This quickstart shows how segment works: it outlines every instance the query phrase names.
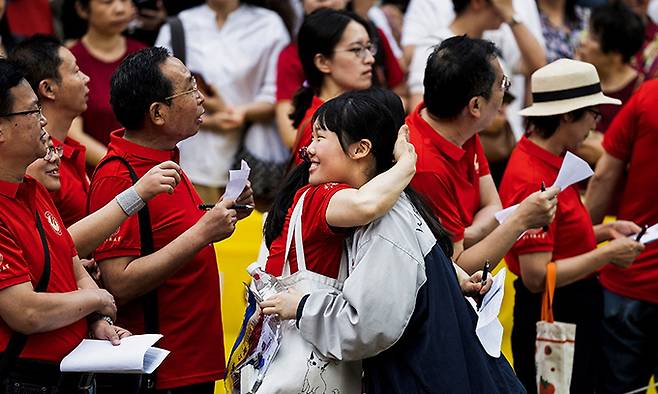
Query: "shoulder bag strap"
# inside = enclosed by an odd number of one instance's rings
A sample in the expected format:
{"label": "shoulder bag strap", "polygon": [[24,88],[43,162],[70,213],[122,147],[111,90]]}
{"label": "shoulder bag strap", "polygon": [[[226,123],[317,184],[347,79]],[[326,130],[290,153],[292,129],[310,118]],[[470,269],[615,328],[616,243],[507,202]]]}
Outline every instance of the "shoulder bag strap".
{"label": "shoulder bag strap", "polygon": [[177,58],[184,64],[186,64],[186,54],[185,33],[183,25],[181,19],[177,16],[172,16],[167,19],[168,23],[170,27],[171,37],[171,45],[173,52],[173,56]]}
{"label": "shoulder bag strap", "polygon": [[[0,378],[4,379],[8,375],[26,344],[28,336],[14,331],[0,360]],[[46,236],[37,210],[35,213],[35,219],[37,228],[41,241],[44,254],[44,260],[43,271],[39,281],[35,289],[36,292],[45,292],[49,283],[51,267],[50,258],[50,254]]]}
{"label": "shoulder bag strap", "polygon": [[[152,254],[154,250],[153,235],[148,204],[138,212],[138,217],[140,233],[140,256],[146,256]],[[157,290],[153,290],[142,297],[142,302],[144,310],[145,333],[158,333],[159,329],[157,295]],[[99,169],[110,161],[119,161],[127,168],[133,185],[139,180],[137,175],[133,168],[126,159],[120,156],[111,156],[99,164],[95,170],[94,176]]]}
{"label": "shoulder bag strap", "polygon": [[543,294],[542,306],[541,313],[541,320],[551,323],[554,322],[553,309],[553,301],[554,293],[556,285],[556,263],[551,261],[547,264],[546,269],[545,290]]}
{"label": "shoulder bag strap", "polygon": [[284,265],[282,273],[283,276],[287,276],[291,274],[289,258],[289,253],[293,237],[295,238],[295,248],[298,267],[298,271],[306,270],[303,246],[301,223],[303,205],[308,189],[301,196],[294,208],[291,217],[288,228],[286,240],[286,247],[284,257]]}

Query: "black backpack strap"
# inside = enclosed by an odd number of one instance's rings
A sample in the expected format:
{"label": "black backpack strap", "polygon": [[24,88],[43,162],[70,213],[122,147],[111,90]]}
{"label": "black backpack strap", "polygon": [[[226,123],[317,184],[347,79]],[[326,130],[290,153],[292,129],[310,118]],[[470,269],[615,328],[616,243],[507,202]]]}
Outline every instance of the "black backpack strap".
{"label": "black backpack strap", "polygon": [[184,64],[186,64],[186,54],[185,33],[183,25],[181,19],[177,16],[173,16],[166,19],[170,27],[171,37],[171,45],[173,52],[173,56],[177,58]]}
{"label": "black backpack strap", "polygon": [[[28,335],[16,332],[13,333],[0,360],[0,378],[5,379],[13,367],[23,349],[27,343]],[[44,254],[44,262],[43,271],[39,281],[35,289],[36,292],[46,292],[49,283],[51,267],[49,247],[43,226],[37,210],[35,213],[35,219],[37,228],[41,241]]]}
{"label": "black backpack strap", "polygon": [[[141,256],[146,256],[154,253],[153,235],[148,204],[138,212],[138,217],[140,233],[140,252]],[[154,290],[142,296],[142,302],[144,309],[144,313],[145,333],[159,333],[159,328],[158,313],[157,290]],[[120,156],[112,156],[100,162],[94,172],[94,175],[103,166],[109,162],[114,161],[119,161],[127,168],[133,185],[139,180],[139,178],[133,168],[126,159]]]}

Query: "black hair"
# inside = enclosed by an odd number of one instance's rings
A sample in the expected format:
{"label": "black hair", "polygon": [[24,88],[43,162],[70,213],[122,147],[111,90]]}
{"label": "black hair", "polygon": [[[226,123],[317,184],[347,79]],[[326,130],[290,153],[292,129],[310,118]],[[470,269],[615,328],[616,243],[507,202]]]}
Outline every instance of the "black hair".
{"label": "black hair", "polygon": [[39,94],[39,86],[40,82],[46,79],[51,79],[58,83],[62,80],[58,68],[63,63],[59,55],[59,50],[62,44],[57,38],[51,36],[41,35],[37,34],[17,44],[9,55],[9,59],[22,68],[27,80],[37,95]]}
{"label": "black hair", "polygon": [[645,30],[643,22],[641,18],[621,2],[614,2],[594,8],[590,17],[590,32],[597,37],[600,44],[601,52],[606,53],[615,52],[621,54],[623,63],[629,63],[631,59],[642,47],[645,37]]}
{"label": "black hair", "polygon": [[4,15],[0,16],[0,36],[2,44],[7,52],[8,52],[14,47],[15,41],[13,36],[10,30],[8,22],[8,18],[6,16],[6,10]]}
{"label": "black hair", "polygon": [[11,89],[19,85],[19,84],[25,77],[18,66],[12,62],[4,58],[0,58],[0,114],[7,114],[13,111],[14,99],[13,95],[10,92]]}
{"label": "black hair", "polygon": [[434,48],[427,61],[424,78],[424,102],[429,112],[436,117],[446,119],[455,119],[474,96],[481,96],[489,100],[496,76],[491,61],[495,59],[496,53],[496,47],[492,42],[480,39],[473,39],[464,35],[450,38],[445,40],[438,46]]}
{"label": "black hair", "polygon": [[317,53],[327,57],[331,57],[347,26],[351,21],[355,21],[362,25],[371,37],[373,36],[370,26],[367,22],[357,15],[348,11],[339,11],[331,9],[321,8],[306,16],[298,34],[297,40],[299,57],[301,62],[306,80],[306,84],[297,91],[293,99],[293,111],[290,117],[295,128],[299,127],[312,101],[314,95],[318,94],[325,75],[315,66],[314,59]]}
{"label": "black hair", "polygon": [[[404,109],[401,101],[397,95],[390,91],[378,88],[373,88],[364,90],[348,92],[326,102],[317,110],[313,117],[313,123],[317,122],[321,128],[336,133],[344,152],[348,145],[363,139],[371,140],[371,152],[376,166],[372,170],[372,177],[391,168],[394,162],[393,151],[399,129],[404,123]],[[448,256],[452,256],[452,243],[448,234],[427,207],[422,198],[408,186],[405,191],[413,204],[431,229],[440,245]],[[268,247],[275,238],[281,235],[285,219],[283,212],[287,212],[292,204],[292,198],[288,201],[275,200],[271,212],[279,211],[275,217],[268,215],[265,226],[265,237]],[[303,164],[292,171],[292,176],[298,180],[304,175],[308,176],[308,165]],[[292,193],[288,191],[293,197],[297,189]],[[301,173],[306,169],[306,174]]]}
{"label": "black hair", "polygon": [[460,15],[464,12],[470,3],[471,0],[452,0],[453,4],[453,8],[455,13],[455,15],[459,16]]}
{"label": "black hair", "polygon": [[163,75],[161,67],[170,56],[167,50],[161,47],[148,47],[129,55],[119,66],[112,76],[110,87],[110,102],[114,113],[121,124],[128,130],[139,130],[144,124],[145,116],[151,104],[160,101],[172,94],[173,87],[170,81]]}
{"label": "black hair", "polygon": [[530,116],[526,118],[528,132],[525,134],[535,134],[544,139],[548,139],[556,132],[562,118],[566,116],[573,122],[580,120],[586,113],[589,107],[581,108],[569,112],[565,114],[560,114],[545,116]]}

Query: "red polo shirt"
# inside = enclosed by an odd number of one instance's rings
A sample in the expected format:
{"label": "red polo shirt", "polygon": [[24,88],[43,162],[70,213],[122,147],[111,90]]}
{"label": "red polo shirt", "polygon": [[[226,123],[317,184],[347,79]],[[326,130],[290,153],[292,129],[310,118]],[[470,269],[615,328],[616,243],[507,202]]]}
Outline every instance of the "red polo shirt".
{"label": "red polo shirt", "polygon": [[424,103],[420,103],[416,109],[408,116],[406,122],[410,130],[410,141],[414,146],[417,154],[416,173],[411,182],[412,188],[424,195],[431,208],[445,228],[452,233],[452,242],[458,242],[464,238],[464,230],[472,224],[474,216],[480,208],[480,177],[490,174],[489,167],[477,133],[460,147],[447,140],[436,131],[421,117],[420,112],[424,107]]}
{"label": "red polo shirt", "polygon": [[[35,212],[38,212],[45,233],[49,248],[51,269],[50,278],[47,288],[47,293],[63,293],[78,290],[73,268],[72,258],[77,255],[74,244],[61,219],[46,189],[32,178],[27,175],[22,183],[12,183],[0,181],[0,290],[30,281],[35,288],[41,277],[44,266],[44,251],[36,225]],[[49,332],[30,335],[21,357],[55,362],[59,362],[83,340],[87,333],[87,321],[83,319],[70,325]],[[5,349],[13,331],[0,319],[0,349]]]}
{"label": "red polo shirt", "polygon": [[302,65],[298,53],[297,42],[292,42],[280,52],[277,65],[276,90],[276,102],[284,100],[292,100],[296,92],[302,87],[305,77]]}
{"label": "red polo shirt", "polygon": [[[652,225],[658,222],[658,187],[655,182],[658,177],[658,167],[655,162],[658,148],[658,80],[652,80],[642,85],[618,114],[604,136],[603,147],[607,153],[627,164],[626,182],[622,190],[622,195],[618,209],[618,219],[629,220],[641,225]],[[610,265],[605,266],[600,276],[601,283],[609,290],[627,297],[658,304],[658,241],[646,245],[644,252],[626,269]]]}
{"label": "red polo shirt", "polygon": [[69,137],[62,142],[53,137],[52,139],[55,146],[63,145],[63,154],[60,164],[60,177],[61,187],[58,191],[51,193],[54,202],[67,228],[86,216],[86,211],[87,195],[89,188],[89,180],[86,173],[85,147],[75,140]]}
{"label": "red polo shirt", "polygon": [[[336,183],[327,183],[317,186],[307,185],[298,190],[294,197],[294,201],[287,213],[282,234],[273,241],[270,247],[270,252],[266,266],[266,272],[276,276],[281,276],[283,271],[284,259],[287,237],[292,211],[304,192],[308,191],[305,198],[302,213],[302,234],[305,260],[307,269],[331,278],[337,278],[343,249],[343,245],[346,235],[345,229],[330,227],[326,220],[326,213],[329,202],[336,192],[352,187],[346,184]],[[291,273],[297,272],[297,261],[294,242],[293,240],[289,257]]]}
{"label": "red polo shirt", "polygon": [[[159,318],[159,330],[164,336],[158,345],[172,352],[158,369],[157,389],[165,389],[213,381],[224,377],[225,366],[220,304],[219,274],[213,245],[207,245],[158,288]],[[148,204],[153,232],[154,247],[157,252],[195,224],[205,212],[197,208],[202,202],[186,175],[182,174],[181,182],[175,189],[173,194],[161,194],[151,200]],[[123,129],[112,132],[107,156],[121,156],[129,162],[140,177],[154,166],[167,160],[179,161],[179,150],[155,150],[135,144],[123,139]],[[90,193],[90,211],[96,211],[132,184],[126,167],[118,161],[112,161],[98,169],[93,177]],[[125,256],[139,257],[140,253],[140,239],[137,213],[130,218],[95,251],[96,261]],[[134,301],[119,309],[118,323],[135,333],[144,333],[143,310],[139,301]]]}
{"label": "red polo shirt", "polygon": [[[551,252],[553,261],[580,255],[596,249],[596,240],[591,219],[587,210],[582,203],[576,186],[572,185],[559,195],[556,215],[547,232],[538,229],[525,232],[508,253],[505,259],[511,271],[520,277],[519,255],[539,252]],[[542,181],[549,185],[554,183],[563,161],[563,157],[555,155],[541,148],[524,136],[518,143],[511,156],[499,189],[500,196],[503,206],[507,207],[519,203],[539,189]]]}
{"label": "red polo shirt", "polygon": [[307,110],[303,119],[299,126],[297,134],[297,140],[292,151],[293,155],[292,155],[295,165],[301,164],[302,161],[297,153],[300,148],[310,145],[312,138],[312,131],[313,129],[312,118],[317,109],[325,102],[318,97],[314,95],[310,106]]}

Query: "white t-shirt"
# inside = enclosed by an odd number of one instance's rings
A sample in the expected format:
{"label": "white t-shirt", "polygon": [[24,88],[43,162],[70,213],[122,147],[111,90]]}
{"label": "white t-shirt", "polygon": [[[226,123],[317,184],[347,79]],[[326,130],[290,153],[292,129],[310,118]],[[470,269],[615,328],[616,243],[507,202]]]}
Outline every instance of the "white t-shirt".
{"label": "white t-shirt", "polygon": [[[221,28],[217,26],[214,12],[205,4],[179,13],[185,32],[186,58],[188,69],[202,75],[206,81],[214,86],[228,105],[237,106],[261,101],[275,103],[275,92],[276,63],[280,52],[289,42],[289,35],[281,19],[272,11],[259,7],[243,5],[230,14]],[[228,172],[238,149],[241,137],[240,133],[219,134],[201,129],[198,134],[179,143],[181,165],[194,183],[215,187],[224,186],[228,180]],[[265,123],[255,123],[246,131],[245,144],[251,153],[261,159],[279,162],[287,160],[289,153],[279,137],[274,121]],[[161,29],[155,44],[171,50],[171,31],[168,25]]]}

